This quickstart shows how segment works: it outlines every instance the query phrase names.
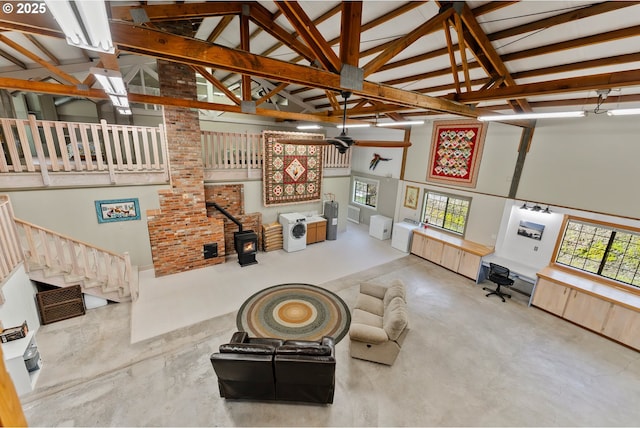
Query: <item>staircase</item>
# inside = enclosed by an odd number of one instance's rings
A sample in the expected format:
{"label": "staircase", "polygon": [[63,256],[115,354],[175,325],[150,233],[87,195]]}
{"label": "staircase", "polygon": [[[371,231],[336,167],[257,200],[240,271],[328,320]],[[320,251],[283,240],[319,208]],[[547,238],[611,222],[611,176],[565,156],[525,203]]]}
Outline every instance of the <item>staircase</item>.
{"label": "staircase", "polygon": [[14,218],[18,237],[23,252],[25,269],[32,280],[60,287],[80,284],[83,293],[118,302],[136,300],[138,295],[138,274],[137,267],[132,266],[128,253],[122,255],[107,251],[60,234],[36,225]]}

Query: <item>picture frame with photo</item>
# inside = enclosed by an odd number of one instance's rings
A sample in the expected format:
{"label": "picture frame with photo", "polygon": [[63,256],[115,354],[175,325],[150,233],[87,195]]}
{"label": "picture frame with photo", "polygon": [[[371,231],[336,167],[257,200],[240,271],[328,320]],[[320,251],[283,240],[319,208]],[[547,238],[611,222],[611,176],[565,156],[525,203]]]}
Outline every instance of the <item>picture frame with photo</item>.
{"label": "picture frame with photo", "polygon": [[541,240],[545,226],[541,224],[523,220],[520,220],[519,225],[517,230],[517,234],[524,237],[536,240]]}
{"label": "picture frame with photo", "polygon": [[419,193],[419,188],[414,186],[410,186],[406,186],[404,202],[404,207],[416,210],[417,208]]}
{"label": "picture frame with photo", "polygon": [[94,202],[97,215],[98,223],[104,223],[134,220],[140,220],[140,213],[139,202],[137,198],[131,198],[127,199],[99,200]]}

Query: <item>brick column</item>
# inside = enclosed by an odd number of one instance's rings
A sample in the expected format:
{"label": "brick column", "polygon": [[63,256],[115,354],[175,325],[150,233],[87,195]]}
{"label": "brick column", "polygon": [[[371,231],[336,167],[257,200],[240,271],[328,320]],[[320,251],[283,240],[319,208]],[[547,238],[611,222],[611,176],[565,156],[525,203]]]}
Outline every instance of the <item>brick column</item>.
{"label": "brick column", "polygon": [[[198,110],[164,106],[163,111],[167,142],[171,185],[171,189],[159,192],[160,209],[147,211],[152,257],[156,276],[162,276],[224,262],[225,258],[224,229],[223,220],[207,217],[204,193],[204,179]],[[196,99],[197,91],[194,71],[185,65],[158,60],[158,72],[161,95],[186,99]],[[217,243],[218,257],[204,259],[204,244]]]}

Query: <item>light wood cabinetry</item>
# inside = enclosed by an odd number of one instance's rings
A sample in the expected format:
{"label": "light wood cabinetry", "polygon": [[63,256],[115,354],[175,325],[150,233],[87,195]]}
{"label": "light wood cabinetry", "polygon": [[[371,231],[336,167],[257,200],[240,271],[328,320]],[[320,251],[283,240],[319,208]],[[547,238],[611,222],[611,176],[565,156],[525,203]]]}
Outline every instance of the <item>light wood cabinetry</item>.
{"label": "light wood cabinetry", "polygon": [[597,332],[601,332],[605,323],[607,316],[612,304],[609,302],[576,290],[571,290],[564,313],[563,317],[568,320],[587,328]]}
{"label": "light wood cabinetry", "polygon": [[629,346],[640,350],[640,314],[633,310],[615,304],[614,303],[609,313],[609,317],[602,331],[603,334]]}
{"label": "light wood cabinetry", "polygon": [[482,257],[488,254],[492,253],[492,249],[479,244],[449,235],[435,230],[428,229],[426,230],[414,230],[413,235],[411,253],[426,259],[467,277],[476,280],[480,269]]}
{"label": "light wood cabinetry", "polygon": [[307,222],[307,244],[311,244],[324,241],[326,238],[326,220],[322,219],[324,220],[319,220],[315,221]]}
{"label": "light wood cabinetry", "polygon": [[640,351],[640,296],[606,284],[550,266],[538,272],[538,279],[531,302],[533,305],[552,313],[574,323],[634,348]]}
{"label": "light wood cabinetry", "polygon": [[535,288],[535,292],[532,299],[532,304],[540,308],[559,316],[563,315],[566,304],[569,297],[569,288],[542,278],[539,278]]}

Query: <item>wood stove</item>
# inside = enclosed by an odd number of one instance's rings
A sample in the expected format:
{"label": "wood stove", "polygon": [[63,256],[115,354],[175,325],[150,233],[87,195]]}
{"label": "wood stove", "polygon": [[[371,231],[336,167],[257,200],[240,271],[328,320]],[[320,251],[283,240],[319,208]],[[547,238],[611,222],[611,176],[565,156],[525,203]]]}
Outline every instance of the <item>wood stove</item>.
{"label": "wood stove", "polygon": [[246,231],[239,231],[234,233],[234,243],[238,258],[238,262],[242,267],[248,265],[257,263],[256,257],[258,238],[257,234],[251,230]]}
{"label": "wood stove", "polygon": [[207,202],[206,207],[211,206],[215,208],[232,221],[238,226],[239,230],[234,233],[234,247],[238,256],[238,262],[242,267],[257,263],[256,256],[258,244],[258,238],[257,233],[251,230],[244,231],[241,223],[223,208],[214,202]]}

